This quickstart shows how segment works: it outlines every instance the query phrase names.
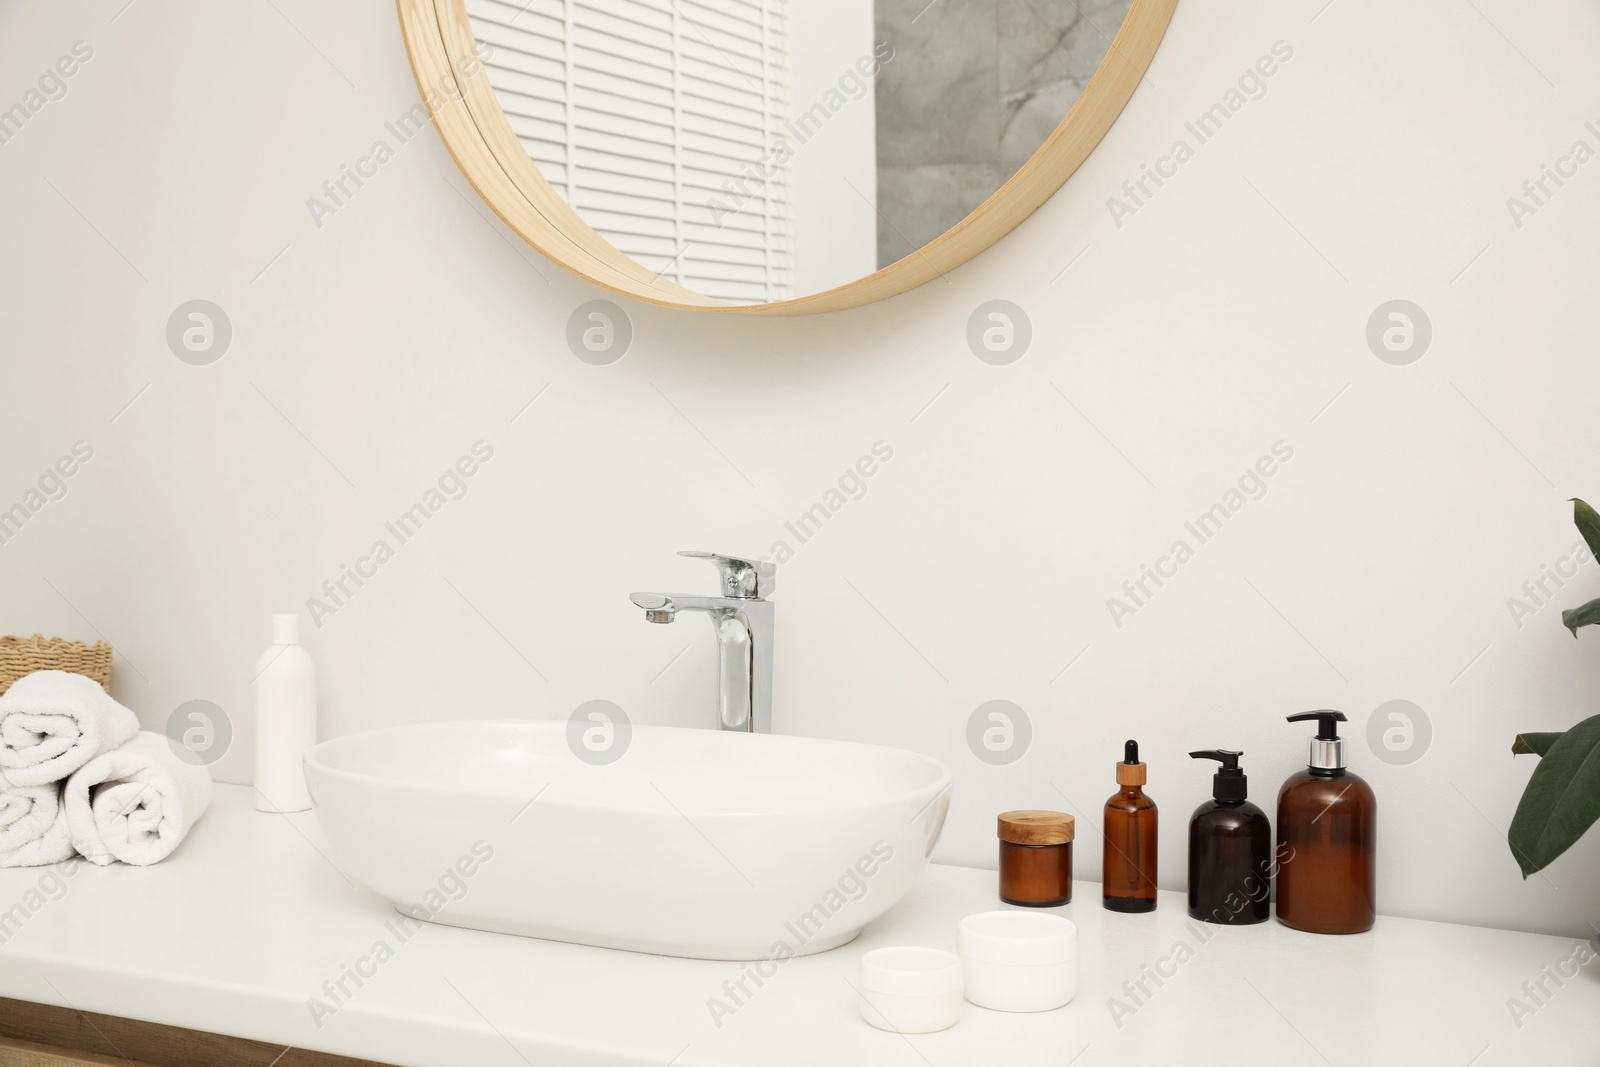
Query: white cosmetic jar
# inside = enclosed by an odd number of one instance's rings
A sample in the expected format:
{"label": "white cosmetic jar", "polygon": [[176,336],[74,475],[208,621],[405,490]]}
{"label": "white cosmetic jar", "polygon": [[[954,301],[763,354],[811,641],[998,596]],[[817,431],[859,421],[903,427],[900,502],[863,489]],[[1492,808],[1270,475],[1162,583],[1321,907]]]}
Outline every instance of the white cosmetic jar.
{"label": "white cosmetic jar", "polygon": [[957,956],[947,951],[921,947],[908,946],[874,949],[861,958],[860,1009],[863,1019],[879,1029],[906,1034],[935,1032],[952,1026],[958,1020],[964,990],[962,966]]}
{"label": "white cosmetic jar", "polygon": [[1057,916],[1024,911],[1001,910],[972,914],[961,920],[958,931],[958,950],[965,977],[965,998],[980,1006],[1007,1012],[1034,1012],[1051,1010],[1067,1004],[1077,992],[1079,944],[1075,923]]}

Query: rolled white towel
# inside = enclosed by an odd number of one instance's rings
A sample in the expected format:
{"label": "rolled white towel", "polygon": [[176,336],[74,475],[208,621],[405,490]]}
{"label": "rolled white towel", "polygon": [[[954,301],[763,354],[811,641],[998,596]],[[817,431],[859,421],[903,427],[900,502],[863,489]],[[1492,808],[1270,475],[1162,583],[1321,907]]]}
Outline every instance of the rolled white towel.
{"label": "rolled white towel", "polygon": [[69,778],[63,791],[72,847],[91,861],[102,866],[116,860],[135,865],[150,865],[166,857],[178,846],[208,806],[213,786],[208,769],[178,756],[166,736],[141,731],[120,748],[94,758]]}
{"label": "rolled white towel", "polygon": [[60,783],[0,790],[0,868],[47,865],[64,861],[73,855],[73,851]]}
{"label": "rolled white towel", "polygon": [[16,681],[0,698],[0,785],[33,786],[62,781],[97,756],[120,746],[140,730],[135,714],[109,696],[99,684],[81,674],[52,670],[34,672]]}

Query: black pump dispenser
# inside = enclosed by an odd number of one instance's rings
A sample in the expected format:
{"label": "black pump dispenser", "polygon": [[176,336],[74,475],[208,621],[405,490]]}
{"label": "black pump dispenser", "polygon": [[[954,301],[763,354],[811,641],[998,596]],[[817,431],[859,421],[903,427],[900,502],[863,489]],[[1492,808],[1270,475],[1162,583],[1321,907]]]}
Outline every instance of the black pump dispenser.
{"label": "black pump dispenser", "polygon": [[1317,721],[1318,728],[1315,738],[1310,741],[1308,753],[1308,767],[1312,774],[1318,777],[1343,777],[1346,765],[1343,740],[1339,737],[1337,724],[1347,721],[1345,714],[1334,710],[1320,710],[1286,716],[1288,722]]}
{"label": "black pump dispenser", "polygon": [[1191,751],[1191,758],[1217,760],[1222,765],[1213,775],[1213,799],[1198,805],[1189,822],[1188,909],[1191,917],[1210,923],[1240,925],[1263,922],[1271,916],[1272,834],[1266,814],[1247,798],[1247,778],[1239,764],[1243,752],[1222,749]]}
{"label": "black pump dispenser", "polygon": [[1213,799],[1222,804],[1236,804],[1244,801],[1248,798],[1247,777],[1238,764],[1243,752],[1228,750],[1202,750],[1189,753],[1192,758],[1214,759],[1221,762],[1221,768],[1213,775]]}
{"label": "black pump dispenser", "polygon": [[1335,723],[1347,721],[1345,714],[1341,712],[1332,710],[1319,710],[1287,716],[1287,721],[1294,722],[1316,720],[1319,725],[1316,740],[1340,740]]}

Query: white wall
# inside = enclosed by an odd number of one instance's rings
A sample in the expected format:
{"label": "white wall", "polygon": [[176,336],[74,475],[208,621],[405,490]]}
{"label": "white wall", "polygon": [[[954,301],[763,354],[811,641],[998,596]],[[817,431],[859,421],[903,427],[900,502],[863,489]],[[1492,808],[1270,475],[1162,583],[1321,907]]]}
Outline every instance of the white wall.
{"label": "white wall", "polygon": [[[709,319],[633,305],[634,350],[609,368],[582,364],[564,346],[568,314],[598,293],[506,238],[429,133],[408,143],[319,231],[305,200],[379,138],[416,95],[389,3],[269,6],[140,0],[114,20],[119,3],[6,4],[0,11],[0,108],[81,38],[95,56],[0,152],[0,303],[8,403],[0,428],[0,504],[14,501],[79,438],[95,456],[0,554],[0,631],[109,637],[120,651],[114,691],[157,729],[182,701],[208,698],[228,710],[241,739],[217,767],[228,781],[248,776],[249,675],[272,612],[299,608],[481,437],[495,458],[310,641],[323,670],[326,734],[477,716],[562,717],[588,698],[615,699],[640,723],[711,724],[713,646],[704,625],[647,626],[626,599],[636,588],[709,588],[705,565],[672,555],[684,547],[764,551],[877,440],[895,455],[783,572],[777,692],[779,731],[911,746],[950,762],[959,784],[940,860],[991,865],[997,810],[1070,804],[1092,823],[1125,736],[1142,739],[1163,821],[1163,885],[1182,885],[1185,819],[1210,782],[1189,748],[1241,747],[1259,800],[1301,762],[1307,730],[1282,723],[1284,713],[1333,705],[1354,717],[1353,764],[1373,782],[1381,803],[1380,905],[1383,912],[1572,933],[1595,915],[1600,836],[1524,884],[1502,838],[1532,763],[1508,755],[1518,729],[1559,729],[1595,711],[1600,634],[1563,632],[1557,611],[1600,593],[1594,566],[1518,630],[1505,602],[1575,542],[1566,497],[1600,493],[1592,414],[1600,373],[1592,352],[1600,164],[1592,164],[1517,229],[1505,200],[1600,118],[1599,14],[1583,3],[1338,0],[1185,0],[1148,78],[1120,122],[1067,188],[989,254],[919,291],[859,312],[799,320]],[[1295,457],[1145,608],[1117,629],[1104,602],[1279,439]],[[1117,229],[1105,202],[1280,39],[1295,56],[1150,203]],[[1417,702],[1435,727],[1431,751],[1410,767],[1379,763],[1359,738],[1371,710],[1395,697]],[[1435,324],[1432,350],[1411,367],[1380,363],[1362,336],[1371,310],[1397,296],[1421,303]],[[1009,768],[983,765],[965,747],[967,716],[992,698],[1015,700],[1033,716],[1033,749]],[[199,368],[175,360],[162,335],[174,307],[199,296],[225,307],[236,334],[222,361]],[[963,340],[968,314],[990,298],[1012,299],[1032,316],[1033,349],[1007,368],[977,361]],[[1086,825],[1078,870],[1096,875],[1095,833]]]}
{"label": "white wall", "polygon": [[843,101],[826,124],[802,143],[797,136],[790,139],[793,161],[796,295],[819,292],[848,282],[877,270],[877,222],[874,206],[877,196],[876,128],[873,81],[859,78],[856,63],[874,54],[874,25],[872,0],[793,0],[789,6],[791,120],[820,103]]}

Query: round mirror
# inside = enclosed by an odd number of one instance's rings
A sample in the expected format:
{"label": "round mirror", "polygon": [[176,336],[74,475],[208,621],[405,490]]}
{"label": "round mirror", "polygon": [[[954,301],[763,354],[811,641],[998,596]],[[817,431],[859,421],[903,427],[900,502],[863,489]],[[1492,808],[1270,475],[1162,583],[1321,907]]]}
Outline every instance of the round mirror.
{"label": "round mirror", "polygon": [[1098,142],[1134,91],[1158,44],[1177,0],[400,0],[402,24],[423,99],[464,174],[502,218],[537,249],[598,285],[650,302],[709,310],[799,314],[861,305],[936,278],[999,239],[1060,187]]}

